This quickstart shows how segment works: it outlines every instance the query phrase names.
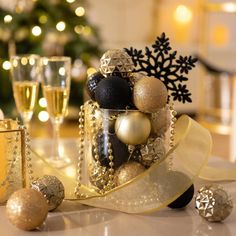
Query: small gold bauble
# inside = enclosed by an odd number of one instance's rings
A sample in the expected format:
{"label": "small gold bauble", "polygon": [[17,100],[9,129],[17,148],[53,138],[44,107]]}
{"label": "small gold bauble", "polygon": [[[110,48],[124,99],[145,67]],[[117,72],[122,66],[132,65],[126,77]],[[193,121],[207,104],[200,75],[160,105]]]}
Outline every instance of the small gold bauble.
{"label": "small gold bauble", "polygon": [[200,216],[209,221],[214,222],[219,222],[224,220],[231,214],[233,207],[232,197],[220,186],[214,185],[209,185],[202,187],[198,192],[195,199],[195,207],[197,210]]}
{"label": "small gold bauble", "polygon": [[164,140],[161,138],[149,138],[146,144],[142,146],[140,151],[141,153],[139,160],[140,163],[146,167],[150,167],[153,163],[158,163],[162,161],[165,156],[165,152],[166,153]]}
{"label": "small gold bauble", "polygon": [[111,75],[115,75],[125,77],[129,77],[134,68],[134,66],[131,58],[125,51],[117,49],[112,49],[114,50],[109,50],[103,54],[103,55],[100,60],[101,65],[100,68],[101,73],[105,76]]}
{"label": "small gold bauble", "polygon": [[42,193],[43,195],[47,200],[49,208],[49,211],[52,211],[56,209],[62,202],[65,196],[64,191],[64,187],[62,183],[57,177],[49,175],[46,175],[36,180],[32,183],[31,188],[36,190]]}
{"label": "small gold bauble", "polygon": [[123,184],[129,181],[145,171],[146,170],[145,167],[140,164],[140,163],[132,161],[133,162],[130,162],[126,163],[121,166],[115,171],[114,178],[115,185],[118,186]]}
{"label": "small gold bauble", "polygon": [[9,199],[6,206],[6,211],[9,221],[14,225],[19,228],[23,230],[32,230],[38,227],[43,223],[47,216],[48,212],[48,205],[45,198],[44,197],[41,193],[33,189],[22,189],[13,193]]}
{"label": "small gold bauble", "polygon": [[161,108],[165,106],[167,102],[168,94],[166,87],[161,81],[156,78],[152,77],[145,77],[140,79],[135,83],[133,91],[133,100],[135,105],[140,111],[149,113],[153,113],[157,111]]}
{"label": "small gold bauble", "polygon": [[171,121],[171,117],[170,110],[166,107],[164,107],[156,112],[151,114],[151,133],[155,136],[160,136],[164,134],[168,129],[170,125]]}
{"label": "small gold bauble", "polygon": [[117,136],[123,143],[132,145],[136,145],[145,143],[150,134],[151,128],[151,124],[149,118],[144,114],[138,111],[132,111],[127,113],[126,113],[119,116],[116,121],[115,126],[115,131]]}
{"label": "small gold bauble", "polygon": [[93,185],[99,189],[103,189],[106,184],[107,186],[107,184],[109,180],[109,172],[108,172],[106,167],[101,166],[95,163],[90,163],[89,166],[88,170],[89,172],[89,179],[92,185]]}

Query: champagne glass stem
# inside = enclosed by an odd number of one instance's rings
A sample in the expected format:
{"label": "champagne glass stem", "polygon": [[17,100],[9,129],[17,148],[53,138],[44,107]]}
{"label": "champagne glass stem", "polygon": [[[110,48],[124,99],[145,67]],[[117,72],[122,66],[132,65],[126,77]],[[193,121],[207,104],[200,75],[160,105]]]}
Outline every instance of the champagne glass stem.
{"label": "champagne glass stem", "polygon": [[29,133],[30,123],[29,121],[23,121],[24,125],[26,128]]}
{"label": "champagne glass stem", "polygon": [[60,155],[59,146],[60,129],[60,123],[55,121],[53,123],[53,140],[52,153],[52,157],[53,157],[55,161],[57,161],[61,159]]}

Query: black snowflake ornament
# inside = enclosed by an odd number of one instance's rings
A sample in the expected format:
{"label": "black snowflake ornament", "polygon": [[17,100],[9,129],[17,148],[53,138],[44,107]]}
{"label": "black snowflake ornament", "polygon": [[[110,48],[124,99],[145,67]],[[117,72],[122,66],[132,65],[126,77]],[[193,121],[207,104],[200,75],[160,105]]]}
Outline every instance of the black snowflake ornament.
{"label": "black snowflake ornament", "polygon": [[177,56],[177,51],[172,51],[169,40],[163,32],[162,35],[156,39],[155,43],[150,47],[145,47],[145,51],[136,49],[132,47],[129,49],[126,48],[124,49],[129,55],[131,57],[135,67],[134,72],[142,72],[149,76],[153,76],[159,79],[164,83],[168,90],[174,101],[178,100],[178,101],[183,103],[188,102],[192,102],[191,94],[187,88],[186,82],[188,79],[186,76],[193,67],[194,69],[197,59],[191,56]]}

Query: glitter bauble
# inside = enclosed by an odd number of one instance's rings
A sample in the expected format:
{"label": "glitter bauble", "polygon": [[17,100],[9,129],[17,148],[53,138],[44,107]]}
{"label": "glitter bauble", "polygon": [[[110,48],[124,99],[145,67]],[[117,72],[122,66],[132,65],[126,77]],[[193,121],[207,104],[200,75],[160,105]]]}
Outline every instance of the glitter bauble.
{"label": "glitter bauble", "polygon": [[32,182],[31,188],[36,190],[42,193],[43,195],[47,200],[49,208],[49,211],[55,210],[62,202],[65,196],[65,192],[64,187],[62,183],[57,177],[49,175],[46,175]]}
{"label": "glitter bauble", "polygon": [[127,163],[126,163],[121,166],[115,171],[114,178],[115,185],[118,186],[123,184],[131,180],[142,173],[147,169],[139,163],[137,162],[132,161]]}
{"label": "glitter bauble", "polygon": [[102,166],[110,167],[109,164],[111,162],[109,159],[109,154],[110,156],[108,145],[111,144],[111,154],[113,157],[112,161],[114,165],[113,168],[117,168],[124,163],[128,161],[129,155],[128,146],[123,143],[119,140],[115,134],[101,133],[97,136],[98,153],[99,157],[99,162],[100,162]]}
{"label": "glitter bauble", "polygon": [[163,139],[161,138],[149,138],[146,144],[141,146],[141,155],[139,159],[140,163],[146,167],[150,167],[153,163],[160,162],[164,159],[166,151],[165,150],[165,144]]}
{"label": "glitter bauble", "polygon": [[228,217],[231,213],[233,208],[233,203],[231,198],[228,194],[221,186],[209,185],[201,188],[198,192],[195,199],[195,206],[200,216],[209,221],[214,222],[218,222],[222,221]]}
{"label": "glitter bauble", "polygon": [[93,185],[99,189],[103,189],[107,184],[109,180],[109,172],[108,172],[106,167],[98,165],[95,163],[90,163],[89,166],[88,171],[89,179],[92,185]]}
{"label": "glitter bauble", "polygon": [[130,75],[134,68],[134,66],[131,58],[125,51],[117,49],[112,49],[114,50],[109,50],[103,54],[103,55],[100,60],[100,70],[103,75],[107,76],[112,75],[116,75],[127,78]]}
{"label": "glitter bauble", "polygon": [[97,72],[89,76],[87,82],[86,81],[86,86],[88,93],[91,98],[91,99],[95,100],[95,91],[98,85],[98,83],[105,77],[99,72]]}
{"label": "glitter bauble", "polygon": [[115,76],[110,76],[100,81],[100,82],[97,87],[95,93],[95,98],[101,108],[112,109],[125,109],[126,106],[130,103],[131,99],[131,92],[130,87],[127,81],[119,77]]}
{"label": "glitter bauble", "polygon": [[135,83],[139,82],[137,81],[144,77],[145,77],[147,76],[143,73],[139,72],[135,72],[134,74],[133,72],[129,78],[129,81],[132,87],[136,84]]}
{"label": "glitter bauble", "polygon": [[144,114],[138,111],[131,111],[133,112],[124,113],[119,116],[118,117],[115,124],[115,131],[117,136],[122,142],[127,144],[134,145],[142,144],[146,142],[150,134],[151,128],[151,124],[149,118]]}
{"label": "glitter bauble", "polygon": [[[167,206],[173,209],[177,209],[182,208],[188,205],[191,201],[193,197],[194,193],[194,186],[192,183],[189,188],[175,200]],[[189,185],[187,184],[191,183],[191,179],[188,176],[181,172],[177,171],[171,171],[170,170],[169,175],[171,175],[171,179],[177,183],[175,183],[176,187],[177,185],[184,186]],[[176,182],[177,180],[179,182]]]}
{"label": "glitter bauble", "polygon": [[168,96],[167,90],[165,85],[159,80],[153,77],[144,77],[137,81],[134,86],[133,91],[133,100],[135,105],[139,110],[143,112],[152,113],[156,112],[161,108],[162,108],[166,105]]}
{"label": "glitter bauble", "polygon": [[45,198],[44,197],[41,193],[33,189],[22,189],[13,193],[10,197],[8,201],[6,206],[6,210],[7,216],[10,222],[17,227],[23,230],[32,230],[42,225],[42,224],[46,218],[48,213],[48,205]]}
{"label": "glitter bauble", "polygon": [[171,119],[171,115],[169,109],[166,107],[164,107],[156,112],[151,114],[151,132],[153,135],[154,136],[160,136],[164,134],[168,129],[170,127]]}

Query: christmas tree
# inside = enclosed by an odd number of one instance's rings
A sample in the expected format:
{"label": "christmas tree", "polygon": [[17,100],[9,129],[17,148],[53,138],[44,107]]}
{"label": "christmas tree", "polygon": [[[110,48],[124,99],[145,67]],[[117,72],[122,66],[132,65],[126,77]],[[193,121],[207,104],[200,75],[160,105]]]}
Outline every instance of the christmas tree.
{"label": "christmas tree", "polygon": [[8,115],[14,105],[11,84],[9,77],[9,71],[10,67],[9,56],[16,54],[38,54],[42,56],[63,55],[71,57],[73,61],[71,93],[70,100],[70,104],[78,106],[83,102],[82,97],[83,81],[86,77],[86,71],[91,67],[96,67],[96,60],[101,54],[99,46],[100,40],[97,28],[90,24],[86,16],[86,1],[68,0],[0,0],[0,90],[0,106]]}

